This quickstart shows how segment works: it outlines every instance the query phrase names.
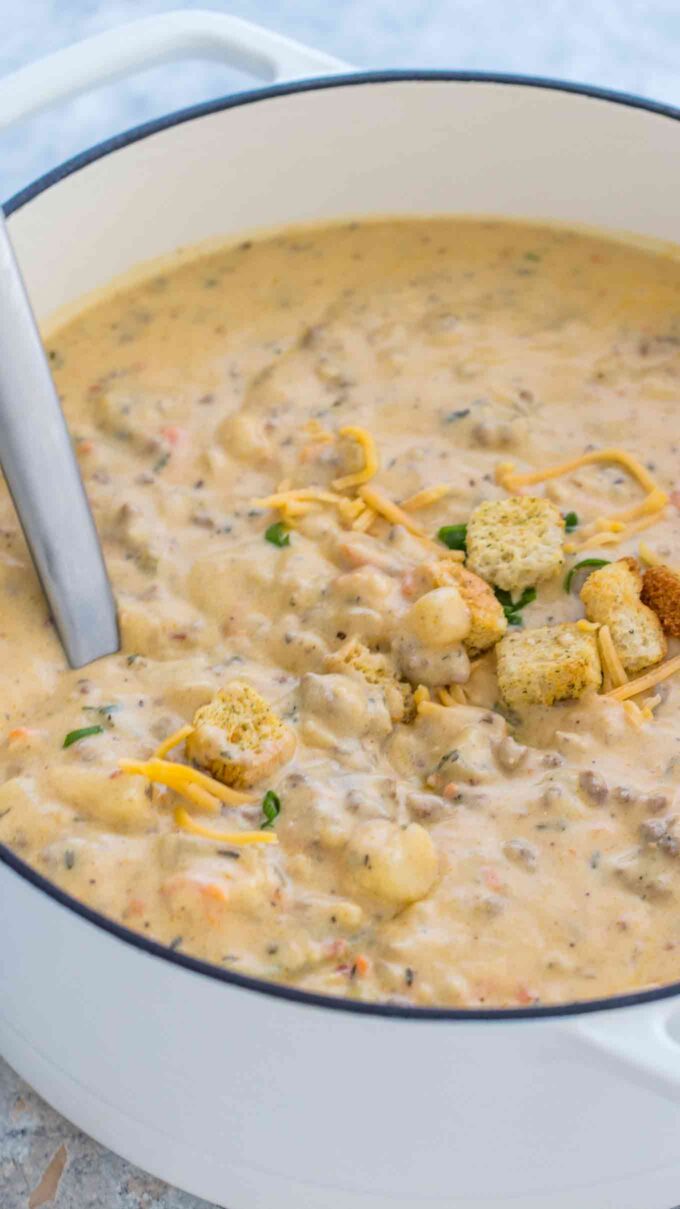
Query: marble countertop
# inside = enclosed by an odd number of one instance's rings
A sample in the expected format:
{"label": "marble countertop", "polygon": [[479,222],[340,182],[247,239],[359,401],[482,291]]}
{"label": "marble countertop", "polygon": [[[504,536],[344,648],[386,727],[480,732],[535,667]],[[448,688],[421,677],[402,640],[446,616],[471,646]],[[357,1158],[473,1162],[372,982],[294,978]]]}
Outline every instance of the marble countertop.
{"label": "marble countertop", "polygon": [[[260,22],[360,66],[418,66],[500,70],[543,75],[598,84],[680,105],[680,5],[677,0],[513,0],[392,0],[232,0],[185,0],[184,7],[211,8]],[[44,1103],[0,1060],[0,1207],[8,1209],[176,1209],[206,1209],[206,1205],[134,1169],[80,1133]],[[191,63],[182,68],[158,68],[75,101],[0,134],[2,196],[7,197],[53,165],[101,139],[158,114],[246,86],[246,79],[213,64]],[[27,4],[4,4],[0,75],[75,40],[131,19],[180,6],[160,0],[29,0]]]}

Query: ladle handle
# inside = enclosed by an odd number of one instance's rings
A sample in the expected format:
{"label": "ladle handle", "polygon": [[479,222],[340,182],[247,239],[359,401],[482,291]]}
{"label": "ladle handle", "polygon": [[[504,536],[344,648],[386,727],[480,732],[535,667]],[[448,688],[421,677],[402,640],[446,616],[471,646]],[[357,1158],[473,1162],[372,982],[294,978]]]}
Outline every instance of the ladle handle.
{"label": "ladle handle", "polygon": [[119,649],[119,636],[114,602],[96,530],[52,377],[4,223],[0,217],[0,462],[70,666],[78,667]]}

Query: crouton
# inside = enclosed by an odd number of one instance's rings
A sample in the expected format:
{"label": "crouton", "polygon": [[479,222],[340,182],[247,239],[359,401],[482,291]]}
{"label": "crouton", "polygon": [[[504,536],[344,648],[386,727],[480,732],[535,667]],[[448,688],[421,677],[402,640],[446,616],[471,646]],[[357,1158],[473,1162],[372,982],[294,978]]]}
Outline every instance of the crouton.
{"label": "crouton", "polygon": [[497,648],[497,672],[500,691],[507,704],[516,707],[534,704],[551,705],[559,700],[579,698],[590,688],[596,689],[601,685],[602,674],[596,636],[593,632],[581,631],[575,622],[511,632],[502,639]]}
{"label": "crouton", "polygon": [[186,753],[190,760],[209,770],[212,776],[229,786],[246,788],[267,777],[292,757],[296,743],[294,734],[282,723],[259,693],[243,682],[234,681],[218,692],[210,703],[198,709],[193,720],[194,732],[186,739]]}
{"label": "crouton", "polygon": [[415,715],[415,708],[411,686],[407,682],[398,680],[393,666],[388,656],[379,652],[374,652],[357,639],[351,639],[326,659],[327,670],[361,677],[369,684],[379,686],[383,689],[388,710],[393,721],[411,721]]}
{"label": "crouton", "polygon": [[641,599],[658,617],[664,632],[675,638],[680,638],[680,576],[664,565],[650,567],[645,573],[642,586]]}
{"label": "crouton", "polygon": [[506,631],[508,623],[503,610],[493,591],[485,581],[460,564],[448,559],[442,559],[431,566],[430,570],[433,586],[437,587],[452,583],[456,585],[470,612],[471,624],[469,632],[464,641],[468,654],[474,656],[488,649],[500,640]]}
{"label": "crouton", "polygon": [[498,501],[484,501],[473,512],[467,525],[467,567],[486,581],[506,590],[523,589],[551,577],[560,570],[564,562],[563,549],[565,522],[557,507],[547,499],[525,496],[520,496]]}
{"label": "crouton", "polygon": [[608,626],[614,646],[626,673],[635,674],[660,661],[666,655],[667,645],[659,619],[653,611],[641,602],[642,577],[636,560],[630,556],[607,565],[591,573],[586,580],[580,593],[589,620]]}

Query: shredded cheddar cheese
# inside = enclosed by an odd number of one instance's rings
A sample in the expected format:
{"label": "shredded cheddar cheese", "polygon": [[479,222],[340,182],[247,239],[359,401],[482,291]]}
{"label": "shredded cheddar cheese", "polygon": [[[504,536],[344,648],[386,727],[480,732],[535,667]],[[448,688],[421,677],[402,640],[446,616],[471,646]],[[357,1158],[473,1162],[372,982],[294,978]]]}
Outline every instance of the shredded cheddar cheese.
{"label": "shredded cheddar cheese", "polygon": [[448,484],[440,484],[429,488],[426,488],[416,493],[402,502],[401,507],[406,510],[415,511],[428,507],[437,503],[442,499],[453,491],[453,487]]}
{"label": "shredded cheddar cheese", "polygon": [[429,689],[423,685],[419,685],[413,693],[413,699],[415,704],[418,708],[425,702],[430,702],[431,698]]}
{"label": "shredded cheddar cheese", "polygon": [[427,716],[428,715],[433,716],[442,710],[448,709],[449,707],[437,702],[429,700],[421,700],[417,707],[417,711],[419,715]]}
{"label": "shredded cheddar cheese", "polygon": [[342,498],[338,505],[338,510],[343,520],[350,522],[356,520],[365,509],[363,501],[359,498],[352,499],[348,498]]}
{"label": "shredded cheddar cheese", "polygon": [[[190,795],[188,791],[198,789],[209,796],[203,800],[205,809],[215,812],[218,808],[216,802],[222,802],[229,805],[239,805],[252,801],[250,797],[225,785],[195,768],[157,758],[153,758],[145,762],[125,759],[119,761],[119,767],[125,774],[145,776],[150,780],[167,786],[197,804],[197,794]],[[208,801],[209,797],[214,798],[213,804]]]}
{"label": "shredded cheddar cheese", "polygon": [[335,434],[322,426],[317,419],[312,418],[304,426],[304,431],[313,443],[327,444],[332,443],[335,439]]}
{"label": "shredded cheddar cheese", "polygon": [[337,505],[343,498],[337,493],[314,487],[306,488],[290,489],[286,491],[275,493],[266,497],[252,500],[254,506],[264,508],[279,508],[295,504],[309,502],[317,502]]}
{"label": "shredded cheddar cheese", "polygon": [[159,746],[154,753],[154,757],[158,759],[162,759],[174,748],[184,741],[193,731],[193,726],[188,724],[164,740]]}
{"label": "shredded cheddar cheese", "polygon": [[606,672],[612,688],[620,687],[629,681],[615,647],[608,625],[601,625],[598,634],[598,643],[602,665]]}
{"label": "shredded cheddar cheese", "polygon": [[[602,450],[595,450],[540,471],[516,474],[512,463],[501,463],[496,470],[496,482],[511,492],[516,492],[522,487],[536,484],[565,475],[585,465],[601,462],[613,462],[623,466],[639,483],[649,496],[660,491],[648,470],[632,455],[622,449],[615,447]],[[625,519],[617,517],[613,519]]]}
{"label": "shredded cheddar cheese", "polygon": [[607,695],[612,698],[623,701],[649,689],[680,671],[680,655],[676,655],[650,671],[631,681],[610,691]]}
{"label": "shredded cheddar cheese", "polygon": [[453,685],[448,688],[439,688],[438,693],[439,699],[441,704],[450,707],[460,704],[466,704],[466,700],[464,692],[460,685]]}
{"label": "shredded cheddar cheese", "polygon": [[357,531],[363,532],[367,532],[376,519],[377,515],[373,509],[362,504],[362,509],[352,524],[352,528]]}
{"label": "shredded cheddar cheese", "polygon": [[361,485],[373,478],[379,469],[379,460],[374,438],[366,429],[350,425],[340,429],[339,436],[354,439],[362,448],[365,460],[363,469],[357,472],[340,477],[332,482],[333,487],[340,490]]}
{"label": "shredded cheddar cheese", "polygon": [[372,487],[360,487],[359,494],[368,506],[386,519],[392,524],[401,525],[417,537],[427,538],[425,530],[419,525],[400,507],[379,491]]}
{"label": "shredded cheddar cheese", "polygon": [[278,838],[273,831],[259,831],[225,832],[217,831],[196,822],[183,807],[177,807],[174,813],[174,819],[177,826],[191,833],[217,842],[235,845],[268,844],[278,844]]}
{"label": "shredded cheddar cheese", "polygon": [[663,565],[663,561],[659,555],[645,542],[641,541],[639,545],[639,557],[647,566],[656,566]]}
{"label": "shredded cheddar cheese", "polygon": [[614,447],[602,450],[596,450],[540,471],[516,474],[513,463],[500,463],[496,469],[496,482],[509,491],[516,494],[522,487],[536,484],[568,474],[584,465],[613,462],[625,468],[646,493],[644,499],[636,504],[605,517],[599,517],[581,530],[578,540],[572,541],[565,547],[569,554],[593,547],[618,544],[658,521],[668,501],[668,496],[659,487],[646,467],[636,458],[625,450]]}
{"label": "shredded cheddar cheese", "polygon": [[622,703],[625,712],[632,724],[638,729],[640,728],[644,719],[643,713],[635,703],[629,700],[627,700]]}
{"label": "shredded cheddar cheese", "polygon": [[636,521],[615,531],[593,533],[580,543],[572,542],[565,545],[565,550],[568,554],[602,546],[617,545],[627,540],[636,534],[653,526],[662,518],[663,508],[649,516],[642,517]]}

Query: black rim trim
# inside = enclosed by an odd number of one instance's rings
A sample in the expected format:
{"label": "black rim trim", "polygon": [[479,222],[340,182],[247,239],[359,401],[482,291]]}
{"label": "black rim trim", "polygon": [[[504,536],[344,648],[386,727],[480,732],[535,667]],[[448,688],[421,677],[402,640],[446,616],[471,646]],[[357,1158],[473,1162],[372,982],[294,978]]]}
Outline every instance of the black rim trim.
{"label": "black rim trim", "polygon": [[[88,923],[140,951],[216,981],[310,1007],[381,1017],[428,1021],[524,1020],[572,1016],[650,1003],[680,995],[680,982],[648,991],[560,1005],[513,1008],[463,1009],[415,1007],[386,1003],[367,1003],[304,991],[227,970],[169,948],[98,913],[53,884],[4,845],[0,843],[0,862],[41,892]],[[179,124],[228,109],[289,94],[364,84],[395,82],[448,81],[462,83],[493,83],[558,91],[638,109],[679,121],[680,109],[631,94],[548,78],[499,73],[391,70],[322,77],[257,89],[192,106],[143,124],[99,144],[59,165],[13,196],[3,207],[8,216],[60,181],[110,153]]]}

